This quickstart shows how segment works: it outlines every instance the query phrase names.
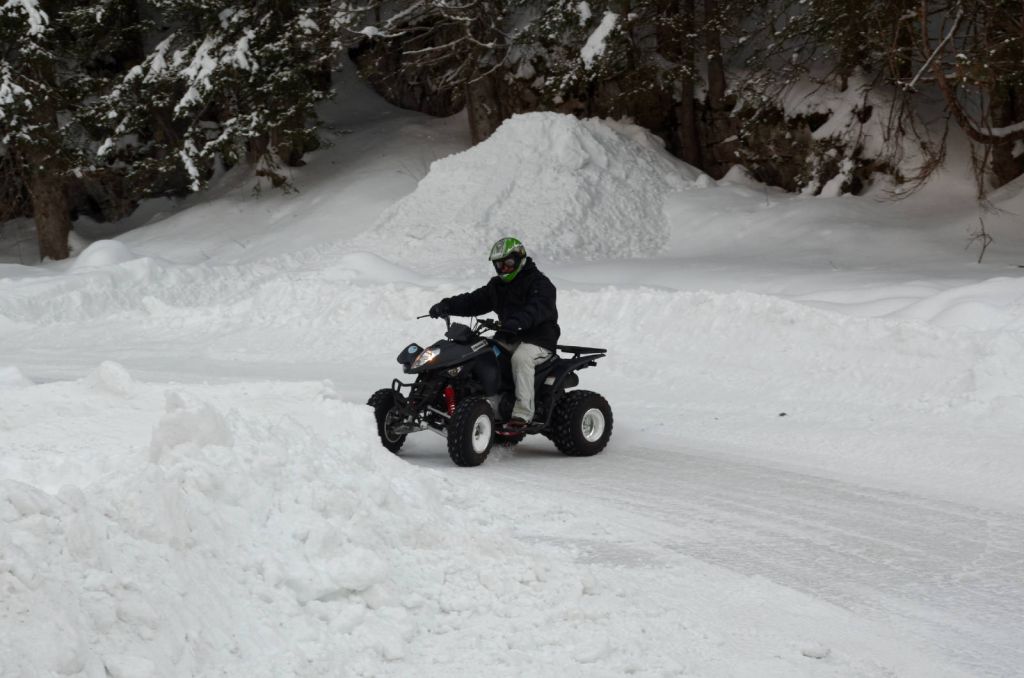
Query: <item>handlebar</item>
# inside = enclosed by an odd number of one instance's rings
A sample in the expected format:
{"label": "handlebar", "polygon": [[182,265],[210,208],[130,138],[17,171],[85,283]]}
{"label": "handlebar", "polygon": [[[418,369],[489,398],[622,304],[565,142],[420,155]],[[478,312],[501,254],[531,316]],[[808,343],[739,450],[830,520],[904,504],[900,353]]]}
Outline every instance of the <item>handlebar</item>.
{"label": "handlebar", "polygon": [[476,320],[479,326],[494,331],[501,331],[501,326],[500,322],[492,319],[486,318],[477,318]]}
{"label": "handlebar", "polygon": [[[451,320],[449,315],[443,315],[437,317],[444,320],[446,324],[446,328],[451,328]],[[416,319],[433,318],[429,313],[421,316],[416,316]]]}
{"label": "handlebar", "polygon": [[[478,326],[495,332],[501,331],[502,327],[500,322],[494,319],[488,318],[474,318]],[[451,328],[451,316],[447,315],[438,317],[446,322],[446,327]],[[424,315],[416,316],[416,319],[432,318],[428,313]]]}

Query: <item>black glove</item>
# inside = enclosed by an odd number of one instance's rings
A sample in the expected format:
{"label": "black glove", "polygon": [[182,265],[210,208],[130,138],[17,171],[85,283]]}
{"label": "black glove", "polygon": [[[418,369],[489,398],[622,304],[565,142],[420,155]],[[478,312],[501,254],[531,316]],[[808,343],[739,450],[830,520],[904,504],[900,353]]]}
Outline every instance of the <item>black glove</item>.
{"label": "black glove", "polygon": [[514,334],[519,334],[524,330],[522,322],[514,318],[511,318],[501,323],[501,330],[504,332]]}
{"label": "black glove", "polygon": [[429,312],[430,318],[437,318],[450,315],[448,305],[444,300],[435,304],[430,308]]}

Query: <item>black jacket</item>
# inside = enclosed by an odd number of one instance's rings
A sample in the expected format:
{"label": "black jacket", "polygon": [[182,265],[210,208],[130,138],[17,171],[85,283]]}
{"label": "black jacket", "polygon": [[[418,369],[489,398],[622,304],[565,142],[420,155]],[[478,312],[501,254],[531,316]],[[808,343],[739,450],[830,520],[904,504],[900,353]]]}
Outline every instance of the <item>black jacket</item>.
{"label": "black jacket", "polygon": [[560,335],[556,302],[556,289],[549,279],[538,270],[532,259],[528,257],[522,269],[511,282],[505,282],[498,276],[491,278],[485,286],[471,292],[453,296],[442,300],[449,314],[463,316],[476,316],[494,311],[503,327],[510,330],[497,333],[496,338],[508,342],[520,341],[530,343],[554,351]]}

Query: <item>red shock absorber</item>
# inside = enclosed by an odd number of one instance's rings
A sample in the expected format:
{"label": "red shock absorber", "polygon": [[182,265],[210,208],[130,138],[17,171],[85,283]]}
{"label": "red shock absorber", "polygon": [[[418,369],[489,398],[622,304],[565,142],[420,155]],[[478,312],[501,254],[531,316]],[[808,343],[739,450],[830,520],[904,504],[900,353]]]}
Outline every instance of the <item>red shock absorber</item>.
{"label": "red shock absorber", "polygon": [[449,384],[444,389],[443,394],[446,402],[448,415],[453,417],[456,406],[455,389]]}

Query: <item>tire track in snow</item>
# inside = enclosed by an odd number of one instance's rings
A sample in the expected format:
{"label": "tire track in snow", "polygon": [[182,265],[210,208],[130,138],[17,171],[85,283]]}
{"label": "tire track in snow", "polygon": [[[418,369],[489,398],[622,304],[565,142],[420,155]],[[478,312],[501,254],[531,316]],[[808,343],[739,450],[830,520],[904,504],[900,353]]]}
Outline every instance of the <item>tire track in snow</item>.
{"label": "tire track in snow", "polygon": [[1024,516],[872,488],[736,460],[657,448],[629,446],[585,461],[552,459],[548,453],[531,452],[529,442],[504,463],[481,467],[486,479],[513,488],[525,486],[546,493],[577,519],[546,522],[536,515],[521,527],[524,537],[558,542],[582,550],[586,560],[605,560],[626,567],[664,566],[685,567],[690,558],[749,576],[759,576],[885,624],[976,676],[1012,676],[1024,662],[1024,645],[1019,641],[1024,615]]}

